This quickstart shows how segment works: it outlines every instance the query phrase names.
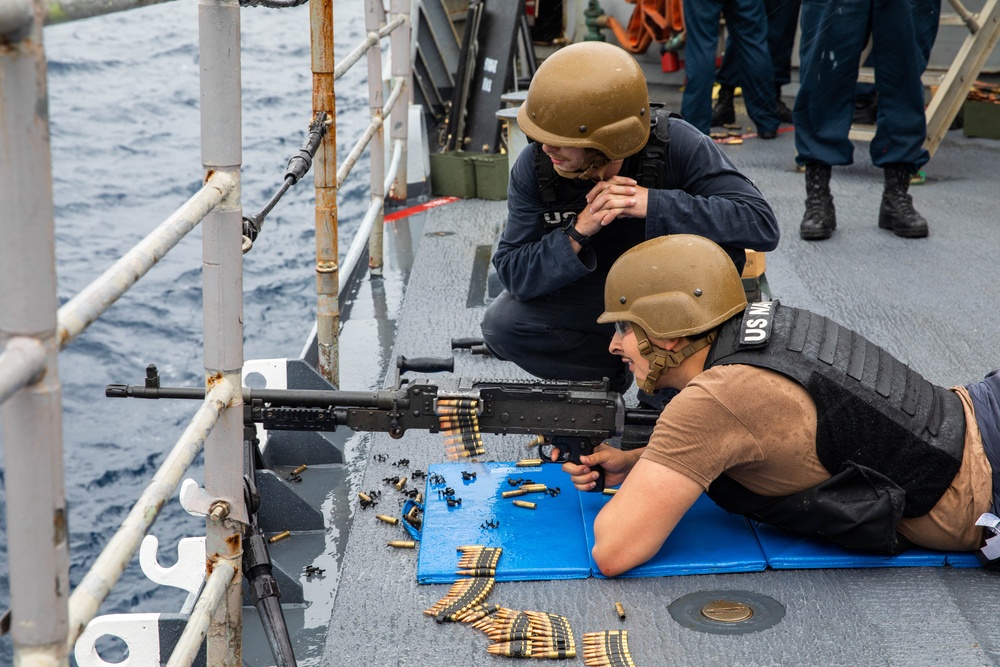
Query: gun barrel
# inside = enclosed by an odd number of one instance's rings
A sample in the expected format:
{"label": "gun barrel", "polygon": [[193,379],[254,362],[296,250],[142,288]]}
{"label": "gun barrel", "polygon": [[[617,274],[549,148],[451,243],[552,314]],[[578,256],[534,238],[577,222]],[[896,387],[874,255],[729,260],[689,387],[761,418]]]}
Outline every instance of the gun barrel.
{"label": "gun barrel", "polygon": [[[283,390],[249,389],[244,388],[243,393],[244,402],[248,403],[254,399],[275,406],[334,407],[349,407],[389,409],[394,402],[405,407],[406,399],[390,391],[367,392],[363,391],[311,390]],[[201,388],[173,387],[146,387],[137,385],[109,384],[106,388],[106,397],[127,397],[153,399],[179,399],[200,400],[205,398],[205,390]]]}

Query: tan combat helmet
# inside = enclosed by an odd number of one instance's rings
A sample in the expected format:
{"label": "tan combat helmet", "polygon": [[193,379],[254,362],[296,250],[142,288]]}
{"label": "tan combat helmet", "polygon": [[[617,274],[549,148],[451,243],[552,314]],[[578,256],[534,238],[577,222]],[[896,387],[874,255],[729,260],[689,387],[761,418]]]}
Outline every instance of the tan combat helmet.
{"label": "tan combat helmet", "polygon": [[645,146],[650,132],[650,110],[648,88],[641,68],[634,58],[620,47],[600,42],[583,42],[566,46],[547,58],[538,68],[531,81],[526,99],[518,111],[517,122],[522,131],[531,139],[554,147],[594,148],[611,160],[621,159],[636,153]]}
{"label": "tan combat helmet", "polygon": [[605,310],[598,318],[598,323],[629,322],[635,332],[640,352],[650,363],[650,372],[642,387],[645,392],[655,392],[655,384],[664,368],[676,367],[687,357],[712,343],[715,338],[714,332],[679,351],[669,351],[652,344],[648,338],[669,339],[691,336],[709,331],[745,309],[747,302],[741,278],[729,255],[714,242],[696,235],[677,234],[654,238],[631,248],[618,258],[609,272],[605,287]]}

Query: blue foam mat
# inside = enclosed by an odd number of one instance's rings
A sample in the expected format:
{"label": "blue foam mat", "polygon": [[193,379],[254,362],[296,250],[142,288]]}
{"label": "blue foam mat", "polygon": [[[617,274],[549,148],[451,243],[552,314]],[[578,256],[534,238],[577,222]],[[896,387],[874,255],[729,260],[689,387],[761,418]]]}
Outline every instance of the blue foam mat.
{"label": "blue foam mat", "polygon": [[[550,580],[603,576],[591,559],[594,518],[611,496],[578,492],[557,464],[520,469],[513,463],[466,463],[431,464],[425,494],[423,527],[417,569],[418,583],[451,583],[457,579],[458,546],[469,544],[503,547],[495,578],[499,581]],[[768,567],[776,569],[859,568],[925,566],[981,567],[975,555],[969,552],[941,552],[915,547],[895,557],[869,554],[806,538],[725,512],[704,495],[689,510],[659,552],[651,560],[621,576],[636,577],[760,571]],[[514,498],[503,499],[500,493],[517,488],[508,483],[509,479],[528,480],[561,490],[557,497],[535,492],[517,498],[537,503],[534,510],[513,506]],[[461,504],[451,508],[439,493],[450,486]],[[476,473],[475,480],[463,480],[462,471]],[[444,478],[445,483],[431,484],[434,474]]]}
{"label": "blue foam mat", "polygon": [[[762,571],[768,564],[745,517],[731,514],[720,508],[703,494],[683,517],[656,555],[645,563],[621,575],[623,577],[646,577],[697,574]],[[594,544],[593,528],[594,518],[611,496],[581,492],[580,499],[582,507],[589,554]],[[592,572],[594,577],[603,577],[596,565],[592,563]]]}
{"label": "blue foam mat", "polygon": [[[590,577],[591,563],[585,538],[579,495],[559,466],[551,464],[520,469],[512,463],[448,463],[429,466],[422,531],[417,568],[418,583],[448,583],[456,580],[457,546],[473,544],[504,548],[494,577],[498,581],[546,580]],[[523,479],[560,489],[559,495],[532,493],[517,498],[503,499],[500,493],[517,488],[508,484],[508,479]],[[462,504],[451,508],[438,493],[447,487],[452,487]],[[536,510],[526,509],[512,505],[515,499],[536,502]],[[476,480],[463,481],[462,471],[476,472]],[[447,480],[442,484],[430,483],[435,473]],[[487,520],[499,524],[497,528],[486,526]]]}
{"label": "blue foam mat", "polygon": [[946,564],[956,567],[979,567],[979,561],[972,552],[947,552],[931,550],[916,546],[911,547],[901,554],[891,556],[862,552],[831,543],[804,537],[769,525],[753,522],[753,527],[769,566],[774,569],[813,569],[942,566]]}

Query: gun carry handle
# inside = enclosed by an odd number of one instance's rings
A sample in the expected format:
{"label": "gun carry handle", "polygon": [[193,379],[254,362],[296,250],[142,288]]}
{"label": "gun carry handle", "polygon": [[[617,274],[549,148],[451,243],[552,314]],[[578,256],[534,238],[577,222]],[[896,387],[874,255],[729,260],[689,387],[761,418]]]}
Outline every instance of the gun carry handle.
{"label": "gun carry handle", "polygon": [[427,357],[409,358],[400,354],[397,358],[396,364],[400,374],[408,371],[431,372],[454,372],[454,357],[449,357],[441,358]]}

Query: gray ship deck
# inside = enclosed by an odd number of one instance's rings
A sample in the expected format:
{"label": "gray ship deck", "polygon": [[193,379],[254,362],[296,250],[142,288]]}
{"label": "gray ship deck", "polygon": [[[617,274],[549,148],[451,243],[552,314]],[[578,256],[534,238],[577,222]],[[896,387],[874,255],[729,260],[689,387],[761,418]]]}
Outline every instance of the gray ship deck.
{"label": "gray ship deck", "polygon": [[[498,583],[487,600],[515,609],[548,611],[568,616],[579,642],[581,632],[627,628],[635,665],[984,665],[1000,663],[1000,629],[995,612],[996,573],[944,566],[873,569],[771,570],[755,573],[677,576],[655,578]],[[777,213],[784,234],[778,250],[767,255],[766,277],[773,297],[829,316],[864,333],[939,385],[974,382],[1000,362],[1000,309],[997,304],[995,259],[1000,253],[996,202],[998,153],[996,142],[969,140],[953,131],[927,168],[927,184],[912,189],[916,205],[930,222],[930,238],[906,241],[876,227],[882,172],[870,166],[866,145],[858,145],[856,166],[835,169],[832,186],[840,225],[832,240],[810,244],[797,238],[804,197],[802,175],[794,172],[794,138],[790,132],[769,143],[753,138],[724,150],[755,180]],[[342,562],[306,615],[315,624],[333,607],[325,647],[299,648],[302,663],[353,665],[487,665],[509,660],[487,654],[484,634],[460,623],[438,624],[422,613],[446,593],[450,585],[419,585],[416,581],[417,552],[387,548],[386,540],[405,536],[373,518],[376,511],[395,511],[394,491],[382,479],[401,473],[391,462],[406,457],[412,471],[444,460],[441,435],[409,431],[400,441],[383,434],[337,434],[356,455],[348,464],[356,490],[383,489],[383,507],[360,511],[351,492],[353,522],[339,534]],[[344,389],[364,388],[351,384],[369,364],[367,380],[381,387],[392,379],[369,375],[372,356],[385,363],[396,356],[449,356],[452,337],[477,336],[483,311],[484,251],[505,222],[505,202],[463,200],[393,223],[384,279],[364,282],[352,303],[342,342]],[[667,606],[689,592],[746,590],[773,598],[785,608],[783,619],[773,627],[748,634],[710,634],[685,627],[671,618]],[[525,378],[525,374],[508,363],[456,350],[455,376]],[[486,460],[509,461],[524,457],[524,437],[485,435]],[[625,604],[628,620],[620,622],[613,611],[616,600]],[[252,633],[256,620],[248,615],[246,628]]]}

